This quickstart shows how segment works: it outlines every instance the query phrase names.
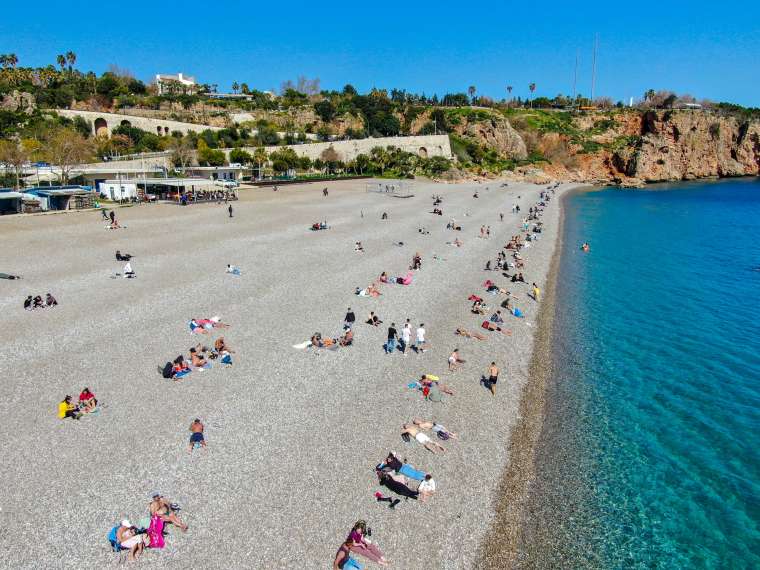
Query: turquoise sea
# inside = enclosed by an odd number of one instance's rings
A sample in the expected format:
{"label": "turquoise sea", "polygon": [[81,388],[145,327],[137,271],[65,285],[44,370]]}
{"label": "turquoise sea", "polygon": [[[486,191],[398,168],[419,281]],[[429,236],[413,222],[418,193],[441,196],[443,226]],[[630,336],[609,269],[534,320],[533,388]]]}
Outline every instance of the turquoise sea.
{"label": "turquoise sea", "polygon": [[[525,526],[523,561],[529,567],[564,568],[760,568],[760,182],[757,178],[651,186],[643,190],[578,191],[566,199],[563,246],[554,333],[554,375],[549,385],[547,418],[537,459],[538,476]],[[590,253],[579,251],[584,240],[590,244]]]}

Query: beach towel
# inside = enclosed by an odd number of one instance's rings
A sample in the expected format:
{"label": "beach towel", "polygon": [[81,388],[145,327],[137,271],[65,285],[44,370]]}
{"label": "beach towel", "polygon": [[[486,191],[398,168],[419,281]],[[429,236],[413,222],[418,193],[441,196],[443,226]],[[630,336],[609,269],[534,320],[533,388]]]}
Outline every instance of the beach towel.
{"label": "beach towel", "polygon": [[407,464],[403,464],[401,468],[397,471],[401,474],[411,479],[420,481],[424,480],[425,473],[414,469],[411,465]]}
{"label": "beach towel", "polygon": [[297,349],[302,350],[307,348],[312,344],[310,340],[301,343],[293,345],[293,348]]}
{"label": "beach towel", "polygon": [[147,533],[150,539],[150,548],[164,548],[165,544],[163,533],[164,522],[158,515],[154,515],[151,519],[147,529]]}

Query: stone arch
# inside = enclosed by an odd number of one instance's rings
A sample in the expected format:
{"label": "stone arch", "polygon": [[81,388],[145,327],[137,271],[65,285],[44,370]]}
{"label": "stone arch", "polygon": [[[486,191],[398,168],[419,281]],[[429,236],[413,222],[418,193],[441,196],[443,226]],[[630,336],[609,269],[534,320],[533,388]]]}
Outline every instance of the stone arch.
{"label": "stone arch", "polygon": [[424,147],[420,147],[418,150],[418,155],[422,158],[427,158],[428,156],[428,152],[426,148]]}
{"label": "stone arch", "polygon": [[101,117],[97,117],[94,122],[94,130],[96,136],[108,136],[109,132],[108,125],[106,119]]}
{"label": "stone arch", "polygon": [[128,120],[125,119],[120,122],[120,126],[131,127],[131,122]]}

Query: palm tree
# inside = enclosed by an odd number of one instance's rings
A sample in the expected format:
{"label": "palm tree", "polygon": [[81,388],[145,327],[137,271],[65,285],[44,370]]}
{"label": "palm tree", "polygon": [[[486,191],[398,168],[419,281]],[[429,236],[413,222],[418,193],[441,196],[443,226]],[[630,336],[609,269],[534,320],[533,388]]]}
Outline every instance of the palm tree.
{"label": "palm tree", "polygon": [[239,84],[235,80],[232,84],[232,89],[234,93],[237,93],[238,87],[239,89]]}
{"label": "palm tree", "polygon": [[8,65],[9,67],[9,55],[1,54],[0,55],[0,65],[4,70]]}
{"label": "palm tree", "polygon": [[8,61],[11,68],[15,68],[19,61],[17,55],[14,53],[12,53],[7,56],[8,57]]}
{"label": "palm tree", "polygon": [[[529,84],[529,88],[531,95],[535,92],[536,86],[537,85],[533,82]],[[531,100],[531,109],[532,107],[532,98]]]}
{"label": "palm tree", "polygon": [[62,71],[65,70],[66,63],[66,59],[65,55],[61,54],[59,54],[56,59],[57,63],[61,68]]}
{"label": "palm tree", "polygon": [[72,51],[68,51],[65,55],[66,61],[68,62],[69,66],[69,71],[72,71],[74,65],[75,65],[77,57],[75,53]]}
{"label": "palm tree", "polygon": [[644,101],[649,101],[654,98],[655,94],[656,94],[654,90],[650,89],[645,92],[644,97]]}
{"label": "palm tree", "polygon": [[241,83],[240,88],[241,92],[244,94],[248,94],[250,93],[250,89],[247,83]]}
{"label": "palm tree", "polygon": [[508,85],[506,88],[507,91],[510,96],[511,96],[512,90],[513,90],[513,86],[512,85]]}
{"label": "palm tree", "polygon": [[474,96],[476,92],[476,87],[473,85],[471,85],[468,89],[468,93],[470,97],[471,100],[474,100]]}

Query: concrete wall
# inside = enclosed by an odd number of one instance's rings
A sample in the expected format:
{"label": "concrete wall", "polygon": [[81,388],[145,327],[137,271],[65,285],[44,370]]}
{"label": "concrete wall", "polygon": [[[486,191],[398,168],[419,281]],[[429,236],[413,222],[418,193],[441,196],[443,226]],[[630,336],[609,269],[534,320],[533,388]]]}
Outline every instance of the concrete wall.
{"label": "concrete wall", "polygon": [[176,121],[150,118],[120,114],[89,111],[67,110],[56,110],[59,115],[72,119],[77,116],[81,116],[92,124],[94,134],[104,134],[109,135],[114,129],[123,124],[129,124],[140,129],[163,136],[168,135],[173,131],[179,131],[185,134],[192,131],[199,132],[206,130],[219,131],[221,127],[216,127]]}
{"label": "concrete wall", "polygon": [[[297,145],[265,147],[268,153],[285,148],[292,148],[298,156],[307,156],[312,160],[320,158],[323,151],[332,146],[344,162],[352,160],[359,154],[369,154],[373,148],[394,146],[408,152],[427,157],[442,156],[446,158],[451,158],[452,154],[448,135],[430,135],[424,136],[373,138],[354,140],[326,142]],[[254,148],[245,148],[248,152],[253,153]],[[229,154],[229,150],[225,151]]]}

